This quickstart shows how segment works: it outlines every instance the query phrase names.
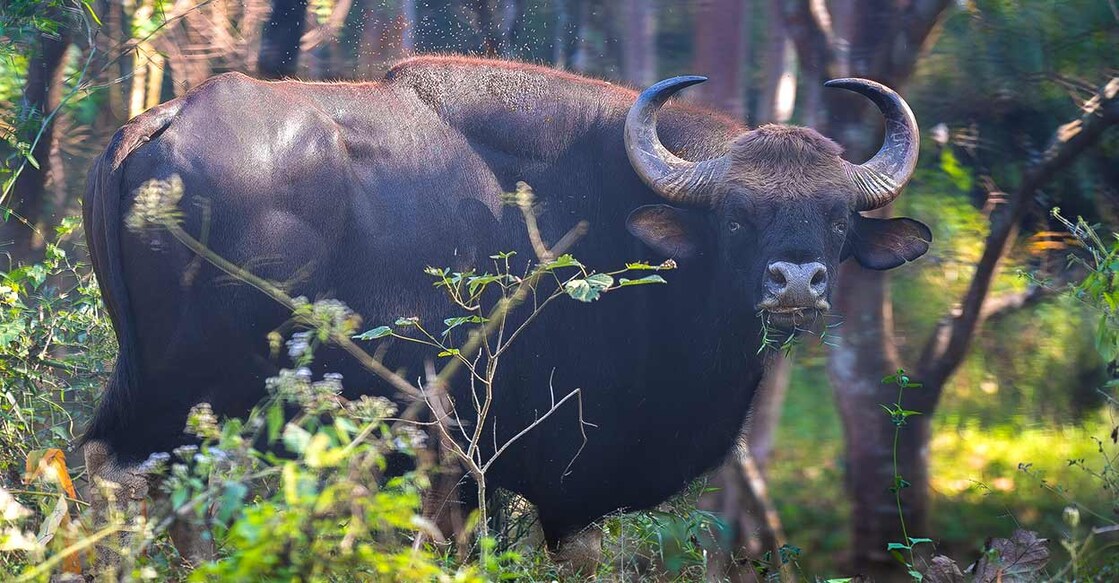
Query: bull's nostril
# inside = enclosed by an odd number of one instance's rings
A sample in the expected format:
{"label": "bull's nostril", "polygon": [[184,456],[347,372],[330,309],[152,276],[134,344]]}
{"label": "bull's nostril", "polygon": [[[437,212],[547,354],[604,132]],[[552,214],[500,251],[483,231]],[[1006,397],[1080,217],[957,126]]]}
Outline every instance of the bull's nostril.
{"label": "bull's nostril", "polygon": [[826,271],[822,270],[816,272],[813,276],[811,280],[811,286],[817,286],[823,284],[826,280]]}
{"label": "bull's nostril", "polygon": [[770,276],[770,280],[774,283],[780,286],[784,286],[787,285],[787,277],[783,270],[777,265],[770,265],[768,269]]}

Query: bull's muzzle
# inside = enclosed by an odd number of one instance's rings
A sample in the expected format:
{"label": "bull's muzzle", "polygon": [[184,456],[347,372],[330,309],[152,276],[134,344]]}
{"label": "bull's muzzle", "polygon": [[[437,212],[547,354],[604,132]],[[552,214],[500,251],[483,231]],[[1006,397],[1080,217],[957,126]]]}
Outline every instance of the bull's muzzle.
{"label": "bull's muzzle", "polygon": [[814,319],[817,314],[829,310],[831,306],[827,300],[828,276],[826,266],[819,262],[797,263],[778,261],[769,264],[765,273],[763,299],[757,306],[758,311],[763,312],[778,323],[788,320],[794,324]]}

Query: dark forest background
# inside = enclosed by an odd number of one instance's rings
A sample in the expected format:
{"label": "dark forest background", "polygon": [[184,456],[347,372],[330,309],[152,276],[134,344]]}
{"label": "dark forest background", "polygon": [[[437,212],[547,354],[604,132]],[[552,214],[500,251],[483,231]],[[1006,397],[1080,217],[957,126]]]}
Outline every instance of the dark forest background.
{"label": "dark forest background", "polygon": [[[731,525],[736,546],[762,552],[779,539],[805,573],[897,573],[888,543],[903,540],[891,487],[904,475],[902,499],[909,536],[934,539],[936,552],[957,556],[977,555],[985,540],[1025,527],[1053,541],[1076,541],[1119,520],[1113,482],[1099,479],[1114,458],[1115,390],[1111,387],[1114,334],[1100,324],[1100,307],[1067,290],[1085,278],[1085,270],[1067,257],[1085,252],[1083,243],[1051,211],[1095,225],[1107,242],[1119,221],[1119,132],[1106,130],[1119,119],[1119,9],[1113,0],[208,0],[9,0],[0,9],[0,180],[5,221],[0,226],[5,274],[42,260],[60,227],[79,214],[86,170],[118,126],[144,110],[186,92],[213,74],[237,70],[257,77],[356,82],[377,80],[393,62],[412,54],[456,53],[535,62],[639,87],[676,74],[704,74],[711,79],[685,97],[756,124],[789,123],[812,126],[845,145],[847,158],[860,163],[879,146],[880,118],[864,101],[822,88],[828,79],[855,75],[881,81],[906,96],[922,128],[922,152],[916,176],[891,213],[915,217],[933,227],[935,244],[926,259],[886,274],[844,265],[837,309],[846,316],[833,335],[792,346],[767,384],[750,423],[747,449],[695,490],[696,503]],[[881,381],[901,368],[922,388],[906,391],[904,409],[915,411],[893,445],[896,422],[880,405],[895,402],[898,385]],[[0,342],[16,343],[26,331],[9,304]],[[55,433],[67,439],[80,429],[81,417]],[[78,235],[66,235],[76,257],[83,253]],[[29,442],[13,446],[12,460],[33,448]],[[1073,552],[1052,543],[1055,558]],[[758,518],[771,504],[777,519]]]}

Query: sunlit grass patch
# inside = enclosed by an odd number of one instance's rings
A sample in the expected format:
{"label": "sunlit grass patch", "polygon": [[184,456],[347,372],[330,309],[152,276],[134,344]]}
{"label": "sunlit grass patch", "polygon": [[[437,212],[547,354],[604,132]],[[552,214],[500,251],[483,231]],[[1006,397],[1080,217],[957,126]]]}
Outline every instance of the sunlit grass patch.
{"label": "sunlit grass patch", "polygon": [[[1113,426],[1103,412],[1091,416],[1079,424],[1029,425],[1023,420],[993,427],[983,427],[977,422],[963,421],[953,418],[939,420],[930,445],[932,454],[931,487],[938,495],[973,501],[989,494],[976,491],[975,482],[984,483],[995,492],[1018,492],[1018,497],[1030,497],[1029,490],[1039,486],[1036,473],[1040,473],[1052,484],[1058,484],[1081,493],[1090,493],[1097,484],[1080,468],[1070,466],[1069,460],[1083,459],[1090,465],[1099,454],[1097,445],[1093,438],[1105,439]],[[1031,474],[1019,470],[1020,464],[1029,464]]]}

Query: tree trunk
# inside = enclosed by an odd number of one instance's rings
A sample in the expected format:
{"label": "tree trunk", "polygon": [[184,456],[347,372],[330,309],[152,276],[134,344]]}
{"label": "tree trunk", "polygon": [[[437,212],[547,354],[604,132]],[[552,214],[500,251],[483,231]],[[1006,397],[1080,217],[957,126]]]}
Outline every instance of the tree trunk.
{"label": "tree trunk", "polygon": [[762,85],[759,89],[756,109],[751,119],[754,126],[768,123],[786,123],[791,117],[791,104],[795,103],[796,63],[794,50],[786,32],[781,17],[780,0],[768,0],[765,4],[764,18],[767,24],[767,31],[761,60],[762,74]]}
{"label": "tree trunk", "polygon": [[[852,556],[855,572],[886,579],[899,575],[896,564],[885,552],[887,542],[903,542],[896,501],[890,489],[894,482],[893,423],[879,405],[895,401],[897,387],[882,385],[880,380],[900,368],[894,337],[887,273],[867,271],[851,261],[841,267],[838,287],[833,293],[838,312],[844,316],[839,345],[829,353],[828,371],[845,432],[847,482],[852,500]],[[822,92],[822,83],[832,77],[855,76],[878,80],[901,92],[951,0],[833,0],[830,5],[812,0],[784,0],[781,4],[786,30],[795,44],[802,75],[804,104],[801,122],[813,126],[845,145],[848,159],[861,163],[878,148],[876,128],[882,124],[862,99]],[[927,505],[927,451],[932,402],[924,402],[929,407],[905,406],[925,413],[902,427],[897,450],[898,474],[913,486],[902,491],[908,535],[924,535]],[[922,389],[914,389],[902,398],[914,402]],[[875,217],[889,216],[889,208],[872,213]]]}
{"label": "tree trunk", "polygon": [[623,8],[624,30],[623,63],[623,75],[626,80],[642,88],[652,84],[656,81],[656,15],[653,0],[625,0]]}
{"label": "tree trunk", "polygon": [[[43,233],[48,223],[46,197],[48,179],[51,175],[51,153],[55,143],[55,124],[53,119],[44,125],[30,124],[31,132],[23,138],[29,144],[38,140],[31,152],[39,168],[28,161],[13,185],[10,199],[4,203],[18,216],[7,219],[2,239],[13,241],[10,252],[18,258],[44,245]],[[62,96],[65,53],[71,41],[64,27],[56,37],[39,34],[36,44],[35,51],[29,63],[22,101],[22,114],[44,121],[60,104]]]}
{"label": "tree trunk", "polygon": [[[852,553],[853,567],[856,573],[887,580],[897,574],[892,559],[886,552],[888,542],[903,542],[897,506],[890,490],[894,476],[892,448],[894,426],[880,405],[892,403],[896,398],[896,386],[882,384],[881,379],[900,368],[892,336],[892,308],[890,300],[888,277],[885,273],[866,270],[850,261],[840,268],[840,285],[834,294],[837,309],[844,317],[837,344],[829,355],[828,372],[843,426],[846,458],[846,485],[852,504]],[[924,481],[918,477],[927,473],[921,460],[910,450],[898,457],[905,466],[898,473],[915,486],[905,493],[906,522],[913,537],[924,533]],[[914,438],[920,438],[913,423],[903,429],[904,445],[914,445]]]}
{"label": "tree trunk", "polygon": [[697,97],[700,102],[740,118],[745,118],[745,94],[744,63],[749,60],[747,54],[749,46],[746,30],[745,3],[740,0],[702,0],[696,4],[694,32],[695,36],[694,70],[697,74],[709,76],[708,83],[698,86]]}
{"label": "tree trunk", "polygon": [[296,76],[300,49],[300,43],[305,27],[307,11],[307,0],[273,0],[271,14],[263,29],[258,64],[258,73],[262,78],[274,79]]}
{"label": "tree trunk", "polygon": [[[905,542],[895,497],[890,489],[894,483],[894,425],[880,405],[893,403],[897,397],[897,385],[882,383],[882,379],[902,367],[895,343],[889,273],[865,269],[852,260],[841,265],[838,288],[834,292],[837,310],[843,317],[838,343],[829,353],[828,372],[844,431],[847,492],[852,504],[852,566],[855,572],[883,581],[899,575],[897,562],[885,551],[889,542]],[[899,433],[897,474],[912,486],[902,491],[902,501],[908,536],[927,536],[927,441],[932,410],[922,410],[922,416],[912,417]],[[847,159],[861,163],[877,150],[876,119],[870,115],[874,109],[857,96],[829,93],[823,101],[822,80],[818,79],[808,89],[820,95],[827,118],[813,120],[847,148]],[[893,215],[891,206],[863,214],[883,218]],[[876,76],[855,70],[854,76]],[[912,398],[912,388],[902,399]]]}

